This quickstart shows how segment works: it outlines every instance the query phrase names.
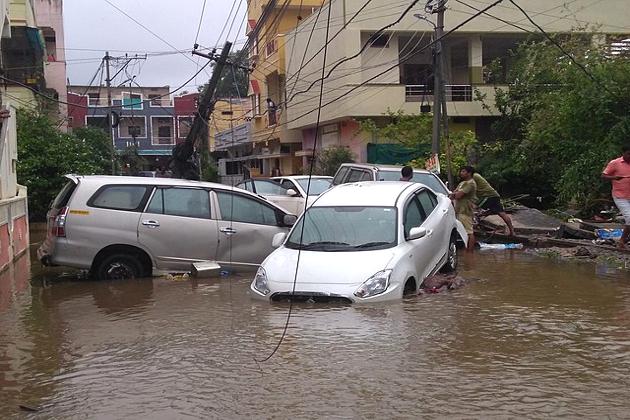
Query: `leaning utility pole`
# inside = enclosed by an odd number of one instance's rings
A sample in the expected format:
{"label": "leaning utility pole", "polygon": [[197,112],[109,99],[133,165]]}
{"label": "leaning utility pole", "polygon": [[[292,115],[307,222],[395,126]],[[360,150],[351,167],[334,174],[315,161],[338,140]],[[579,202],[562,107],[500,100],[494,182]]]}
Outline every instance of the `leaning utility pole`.
{"label": "leaning utility pole", "polygon": [[172,168],[174,177],[195,180],[200,179],[200,168],[195,160],[195,152],[201,141],[207,141],[208,133],[208,122],[210,114],[213,112],[215,103],[216,102],[214,97],[216,88],[219,82],[224,68],[227,63],[232,43],[226,42],[218,59],[214,52],[210,54],[204,54],[193,49],[193,54],[212,60],[216,61],[212,76],[207,86],[200,95],[198,102],[198,107],[190,130],[184,142],[177,145],[173,148],[172,157],[170,164]]}
{"label": "leaning utility pole", "polygon": [[104,60],[106,68],[106,76],[107,98],[108,115],[107,120],[108,131],[109,135],[112,145],[111,153],[112,175],[115,175],[115,141],[114,137],[113,128],[114,124],[112,116],[112,93],[111,89],[110,66],[110,62],[111,58],[107,50]]}

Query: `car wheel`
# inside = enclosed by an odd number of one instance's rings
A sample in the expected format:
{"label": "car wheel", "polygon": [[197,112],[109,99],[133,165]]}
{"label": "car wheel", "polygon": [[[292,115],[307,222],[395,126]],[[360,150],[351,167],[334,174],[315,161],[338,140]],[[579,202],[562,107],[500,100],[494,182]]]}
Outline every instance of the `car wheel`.
{"label": "car wheel", "polygon": [[456,271],[458,263],[458,255],[457,244],[456,239],[454,235],[452,235],[448,246],[447,257],[446,262],[442,268],[440,272],[446,273],[450,273]]}
{"label": "car wheel", "polygon": [[98,265],[94,271],[96,278],[100,280],[111,280],[132,279],[142,277],[144,273],[144,269],[140,260],[136,255],[113,254],[104,258]]}

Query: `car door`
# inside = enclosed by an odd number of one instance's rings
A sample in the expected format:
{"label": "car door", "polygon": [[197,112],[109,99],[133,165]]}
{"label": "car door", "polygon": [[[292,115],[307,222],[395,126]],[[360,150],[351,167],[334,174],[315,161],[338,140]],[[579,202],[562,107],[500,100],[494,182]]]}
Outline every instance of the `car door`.
{"label": "car door", "polygon": [[291,189],[295,191],[298,195],[290,196],[286,196],[289,198],[284,202],[286,202],[286,206],[279,204],[291,213],[297,215],[301,214],[303,212],[305,203],[306,200],[301,192],[301,190],[292,180],[288,179],[282,179],[279,184],[287,191]]}
{"label": "car door", "polygon": [[431,250],[431,260],[430,265],[434,269],[442,264],[446,257],[452,224],[448,220],[448,212],[450,204],[450,200],[446,199],[438,200],[437,196],[431,191],[427,189],[423,189],[416,195],[425,217],[423,225],[427,229],[430,240],[427,245]]}
{"label": "car door", "polygon": [[219,230],[219,241],[217,255],[217,262],[223,266],[239,269],[251,269],[256,267],[273,251],[272,242],[273,236],[277,233],[288,232],[288,228],[281,226],[281,220],[285,214],[267,203],[254,197],[234,191],[220,190],[216,189],[214,195],[220,211]]}
{"label": "car door", "polygon": [[210,203],[210,194],[208,190],[200,188],[174,187],[157,187],[140,219],[138,227],[138,237],[140,244],[154,256],[158,269],[171,270],[190,270],[191,263],[206,260],[214,260],[216,255],[218,243],[218,224],[216,218],[212,218]]}
{"label": "car door", "polygon": [[432,271],[433,267],[432,261],[435,260],[433,256],[434,252],[432,244],[432,235],[429,231],[424,237],[416,239],[409,239],[409,234],[411,229],[417,227],[424,226],[425,219],[425,214],[419,201],[417,195],[413,195],[407,202],[404,209],[403,218],[403,228],[405,239],[409,248],[409,257],[414,263],[416,273],[420,277],[422,282]]}

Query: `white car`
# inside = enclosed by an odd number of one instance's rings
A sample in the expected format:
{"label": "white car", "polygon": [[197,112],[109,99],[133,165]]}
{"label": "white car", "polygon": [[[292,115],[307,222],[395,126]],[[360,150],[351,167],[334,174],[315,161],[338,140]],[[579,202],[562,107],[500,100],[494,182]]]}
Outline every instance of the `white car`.
{"label": "white car", "polygon": [[466,235],[456,217],[450,201],[444,194],[437,194],[423,184],[406,182],[383,182],[375,181],[340,185],[325,192],[307,209],[288,235],[281,233],[274,236],[274,245],[279,247],[266,258],[258,270],[250,288],[255,297],[273,300],[293,299],[302,300],[339,300],[353,303],[387,301],[417,292],[425,278],[440,270],[453,271],[457,265],[457,240],[467,241]]}
{"label": "white car", "polygon": [[331,187],[332,177],[324,176],[312,176],[309,184],[309,175],[297,175],[295,176],[282,176],[265,179],[257,178],[245,180],[236,185],[236,187],[258,194],[285,209],[292,214],[300,215],[304,210],[306,204],[310,205],[316,197]]}

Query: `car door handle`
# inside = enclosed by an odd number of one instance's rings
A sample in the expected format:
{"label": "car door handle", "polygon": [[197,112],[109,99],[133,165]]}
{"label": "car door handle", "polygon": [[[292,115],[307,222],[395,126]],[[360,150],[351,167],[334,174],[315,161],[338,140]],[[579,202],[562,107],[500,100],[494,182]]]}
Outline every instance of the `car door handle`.
{"label": "car door handle", "polygon": [[160,224],[158,221],[152,220],[143,220],[141,224],[150,228],[155,228],[160,226]]}
{"label": "car door handle", "polygon": [[220,231],[221,232],[229,236],[236,234],[238,232],[234,229],[229,227],[225,228],[221,228]]}

